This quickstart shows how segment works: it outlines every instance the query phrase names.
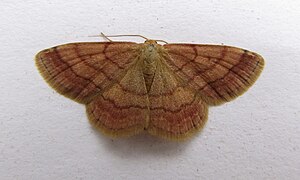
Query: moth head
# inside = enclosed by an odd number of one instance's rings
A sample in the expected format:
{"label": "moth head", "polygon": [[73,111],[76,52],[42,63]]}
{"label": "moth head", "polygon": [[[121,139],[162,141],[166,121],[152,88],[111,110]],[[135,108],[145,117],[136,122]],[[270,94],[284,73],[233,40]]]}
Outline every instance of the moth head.
{"label": "moth head", "polygon": [[150,45],[152,44],[153,45],[158,44],[157,41],[153,40],[149,40],[151,39],[147,40],[143,43]]}
{"label": "moth head", "polygon": [[144,44],[144,48],[145,52],[150,53],[157,52],[159,48],[160,45],[156,42],[158,41],[152,40],[147,40],[142,44]]}

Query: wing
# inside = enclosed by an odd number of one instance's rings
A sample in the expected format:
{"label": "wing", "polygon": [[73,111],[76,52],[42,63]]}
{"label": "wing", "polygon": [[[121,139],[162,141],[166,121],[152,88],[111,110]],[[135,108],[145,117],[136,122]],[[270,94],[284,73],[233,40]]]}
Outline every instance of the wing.
{"label": "wing", "polygon": [[166,59],[166,63],[176,74],[181,80],[200,93],[201,98],[206,101],[209,105],[218,105],[232,100],[245,92],[256,80],[260,74],[264,66],[264,61],[261,56],[253,52],[234,47],[227,46],[209,45],[183,44],[167,44],[163,46],[168,52],[165,58]]}
{"label": "wing", "polygon": [[87,105],[87,112],[90,122],[97,128],[105,134],[111,136],[115,137],[124,136],[130,136],[138,133],[144,130],[147,125],[149,117],[149,100],[148,100],[146,87],[141,68],[143,67],[139,64],[140,60],[128,70],[125,76],[121,79],[119,83],[116,83],[110,88],[98,96]]}
{"label": "wing", "polygon": [[163,63],[159,63],[152,83],[151,88],[148,94],[149,98],[150,106],[150,119],[149,124],[147,130],[150,134],[169,139],[177,140],[184,139],[192,135],[201,129],[204,125],[207,119],[208,113],[208,108],[205,102],[203,102],[195,92],[182,84],[178,80],[171,70]]}
{"label": "wing", "polygon": [[35,61],[40,73],[47,82],[51,86],[58,92],[63,95],[80,103],[87,103],[97,94],[103,91],[108,87],[121,78],[135,60],[137,55],[135,50],[136,43],[122,42],[102,42],[96,43],[90,42],[92,43],[74,43],[62,45],[41,51],[36,56]]}

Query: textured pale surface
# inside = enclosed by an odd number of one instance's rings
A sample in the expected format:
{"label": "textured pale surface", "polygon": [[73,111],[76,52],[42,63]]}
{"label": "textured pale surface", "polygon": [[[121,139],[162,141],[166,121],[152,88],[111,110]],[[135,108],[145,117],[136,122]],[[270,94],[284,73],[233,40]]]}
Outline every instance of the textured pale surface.
{"label": "textured pale surface", "polygon": [[[30,179],[100,179],[132,179],[229,179],[288,179],[299,180],[300,140],[299,136],[300,98],[300,41],[299,37],[300,27],[300,2],[295,0],[277,1],[262,0],[224,1],[185,1],[181,0],[163,1],[156,0],[152,1],[133,0],[111,1],[88,0],[83,2],[78,0],[66,1],[50,0],[28,1],[0,0],[0,7],[0,53],[0,174],[1,180]],[[189,143],[175,143],[161,140],[155,137],[140,135],[124,140],[110,140],[92,128],[86,117],[84,107],[58,94],[47,85],[37,71],[32,59],[36,52],[63,42],[86,41],[100,41],[100,38],[89,38],[85,36],[102,32],[111,34],[136,33],[153,38],[163,38],[170,43],[185,42],[219,44],[223,43],[245,48],[261,54],[266,60],[266,66],[258,81],[249,91],[239,98],[222,106],[210,108],[209,119],[203,131]],[[116,40],[135,41],[140,39],[120,39]]]}
{"label": "textured pale surface", "polygon": [[38,70],[47,82],[59,93],[86,106],[88,118],[93,125],[104,133],[112,137],[131,136],[145,131],[157,136],[169,139],[186,139],[201,129],[208,119],[208,105],[218,105],[228,102],[242,94],[253,84],[260,74],[264,66],[264,60],[260,55],[240,48],[226,46],[190,44],[169,44],[161,45],[153,40],[148,40],[143,43],[113,42],[76,43],[61,45],[41,51],[36,55],[35,60]]}

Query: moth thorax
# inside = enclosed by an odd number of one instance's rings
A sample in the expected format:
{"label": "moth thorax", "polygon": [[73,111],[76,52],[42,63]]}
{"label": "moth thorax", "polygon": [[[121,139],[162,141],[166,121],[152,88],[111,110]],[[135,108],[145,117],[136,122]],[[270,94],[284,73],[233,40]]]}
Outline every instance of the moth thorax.
{"label": "moth thorax", "polygon": [[151,74],[155,72],[153,71],[155,71],[158,58],[157,54],[155,53],[150,53],[146,54],[143,58],[143,69],[144,73]]}
{"label": "moth thorax", "polygon": [[157,59],[156,59],[152,56],[148,56],[147,58],[147,55],[143,61],[143,74],[146,85],[147,90],[149,93],[152,84],[155,73],[157,66]]}

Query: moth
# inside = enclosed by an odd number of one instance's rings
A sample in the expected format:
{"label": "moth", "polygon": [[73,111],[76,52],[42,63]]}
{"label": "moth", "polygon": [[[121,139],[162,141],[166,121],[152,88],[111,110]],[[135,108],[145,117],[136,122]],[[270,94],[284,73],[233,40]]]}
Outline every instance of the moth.
{"label": "moth", "polygon": [[[187,139],[203,128],[208,118],[208,112],[209,106],[219,105],[230,101],[244,93],[258,78],[264,67],[264,58],[257,53],[231,46],[200,44],[173,44],[160,40],[153,40],[146,38],[144,43],[110,41],[108,37],[102,34],[109,42],[82,42],[65,44],[43,50],[36,55],[35,62],[40,73],[49,85],[59,93],[77,102],[85,105],[88,118],[92,125],[105,134],[112,137],[131,136],[143,132],[147,132],[155,136],[173,140]],[[165,42],[162,46],[159,42]]]}

